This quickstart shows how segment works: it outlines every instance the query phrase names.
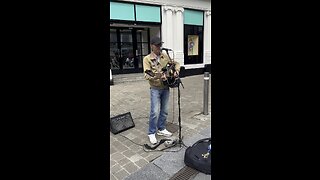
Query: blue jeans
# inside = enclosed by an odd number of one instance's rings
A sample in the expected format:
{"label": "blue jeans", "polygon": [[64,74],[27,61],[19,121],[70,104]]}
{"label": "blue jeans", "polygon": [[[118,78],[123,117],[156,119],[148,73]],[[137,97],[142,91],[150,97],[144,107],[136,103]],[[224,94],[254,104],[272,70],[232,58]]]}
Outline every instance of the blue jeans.
{"label": "blue jeans", "polygon": [[169,93],[169,89],[152,89],[151,87],[150,91],[151,103],[151,107],[149,121],[149,127],[148,134],[155,134],[157,130],[161,130],[165,129],[166,121],[168,115],[168,111]]}

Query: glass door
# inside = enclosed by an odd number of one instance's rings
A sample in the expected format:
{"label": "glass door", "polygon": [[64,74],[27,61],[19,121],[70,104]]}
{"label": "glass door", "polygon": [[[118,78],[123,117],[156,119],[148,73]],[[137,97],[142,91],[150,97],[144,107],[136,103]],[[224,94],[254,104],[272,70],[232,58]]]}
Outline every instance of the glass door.
{"label": "glass door", "polygon": [[149,54],[149,50],[148,35],[148,29],[146,28],[142,29],[137,29],[136,32],[137,43],[136,53],[136,57],[138,61],[138,68],[143,68],[143,58],[147,55]]}
{"label": "glass door", "polygon": [[116,70],[116,69],[120,69],[120,52],[118,46],[119,46],[118,41],[118,36],[117,29],[110,29],[110,65],[111,69]]}
{"label": "glass door", "polygon": [[120,29],[120,58],[123,65],[123,69],[134,69],[134,62],[135,60],[133,50],[133,43],[132,30],[130,29]]}
{"label": "glass door", "polygon": [[134,73],[138,73],[143,71],[143,58],[150,53],[150,49],[148,41],[150,32],[149,28],[142,28],[120,27],[114,27],[110,29],[110,63],[111,69],[113,74]]}

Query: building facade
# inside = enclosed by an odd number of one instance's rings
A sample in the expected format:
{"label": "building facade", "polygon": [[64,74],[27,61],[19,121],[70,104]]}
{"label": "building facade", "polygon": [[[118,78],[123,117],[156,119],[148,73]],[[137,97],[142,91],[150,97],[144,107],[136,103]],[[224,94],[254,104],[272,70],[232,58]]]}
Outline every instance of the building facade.
{"label": "building facade", "polygon": [[113,74],[136,73],[143,72],[142,62],[144,57],[151,52],[149,43],[151,37],[156,36],[160,37],[163,42],[163,47],[173,50],[168,52],[170,57],[179,62],[186,71],[191,70],[197,70],[202,73],[204,68],[211,65],[211,0],[116,0],[110,0],[110,66]]}

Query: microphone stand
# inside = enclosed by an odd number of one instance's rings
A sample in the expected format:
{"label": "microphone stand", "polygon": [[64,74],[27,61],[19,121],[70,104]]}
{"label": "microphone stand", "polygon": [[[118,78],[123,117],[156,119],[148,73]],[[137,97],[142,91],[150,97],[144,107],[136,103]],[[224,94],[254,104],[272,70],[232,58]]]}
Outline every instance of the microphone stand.
{"label": "microphone stand", "polygon": [[[187,146],[185,145],[184,144],[182,140],[181,129],[182,128],[181,123],[181,114],[180,99],[180,82],[183,87],[184,89],[184,87],[179,77],[178,77],[180,81],[178,87],[178,102],[179,114],[178,118],[179,130],[179,137],[178,141],[176,145],[177,145],[178,143],[179,144],[181,148],[181,144],[182,145]],[[170,62],[174,63],[173,62],[173,61],[170,56],[168,52],[168,49],[165,49],[166,52],[170,60]],[[173,146],[172,147],[176,146],[175,145]],[[173,55],[174,57],[174,52]]]}
{"label": "microphone stand", "polygon": [[180,100],[180,89],[178,85],[178,100],[179,114],[178,120],[179,124],[179,139],[178,144],[180,144],[180,148],[182,143],[183,145],[181,134],[181,115]]}

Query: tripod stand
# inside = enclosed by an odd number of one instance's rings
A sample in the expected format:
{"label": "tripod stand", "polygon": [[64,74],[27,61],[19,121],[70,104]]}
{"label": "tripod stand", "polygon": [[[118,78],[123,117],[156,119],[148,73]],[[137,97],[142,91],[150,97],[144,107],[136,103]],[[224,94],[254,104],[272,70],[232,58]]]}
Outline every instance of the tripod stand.
{"label": "tripod stand", "polygon": [[177,144],[180,144],[180,148],[182,143],[184,145],[182,140],[181,133],[181,115],[180,100],[180,89],[178,85],[178,100],[179,114],[178,118],[179,128],[179,139]]}
{"label": "tripod stand", "polygon": [[[176,141],[176,145],[179,144],[181,148],[182,143],[185,146],[182,140],[181,131],[181,114],[180,99],[180,84],[181,84],[183,88],[184,88],[184,87],[180,78],[178,77],[176,78],[174,83],[178,83],[176,84],[178,85],[174,86],[178,88],[178,102],[179,114],[178,118],[179,130],[179,138],[177,142]],[[166,52],[170,60],[170,62],[174,62],[173,61],[170,56],[168,52],[168,49],[165,49]],[[174,51],[173,53],[173,58],[174,56]]]}

